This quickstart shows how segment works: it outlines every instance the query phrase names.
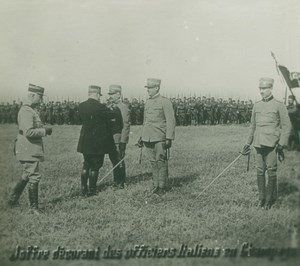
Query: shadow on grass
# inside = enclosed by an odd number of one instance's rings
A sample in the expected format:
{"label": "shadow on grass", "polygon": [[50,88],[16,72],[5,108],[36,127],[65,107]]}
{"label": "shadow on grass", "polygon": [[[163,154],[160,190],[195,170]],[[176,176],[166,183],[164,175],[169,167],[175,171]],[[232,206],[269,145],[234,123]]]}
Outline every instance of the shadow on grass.
{"label": "shadow on grass", "polygon": [[293,193],[299,191],[298,187],[297,187],[292,184],[288,182],[280,182],[282,183],[278,183],[278,192],[281,196],[285,196]]}
{"label": "shadow on grass", "polygon": [[[200,174],[194,173],[186,176],[169,178],[168,182],[169,184],[169,191],[176,187],[181,187],[195,181],[199,175]],[[57,204],[63,201],[71,199],[81,197],[81,190],[75,187],[71,187],[69,193],[53,198],[46,202],[46,204]],[[152,174],[148,172],[142,174],[133,176],[127,177],[126,184],[129,188],[130,190],[130,186],[137,183],[146,181],[151,179],[152,178]],[[109,189],[113,189],[113,184],[110,182],[103,182],[97,185],[97,193],[100,193],[104,191]]]}
{"label": "shadow on grass", "polygon": [[185,176],[170,178],[169,179],[169,187],[182,187],[184,185],[191,183],[195,181],[199,175],[199,173],[192,173],[192,174]]}

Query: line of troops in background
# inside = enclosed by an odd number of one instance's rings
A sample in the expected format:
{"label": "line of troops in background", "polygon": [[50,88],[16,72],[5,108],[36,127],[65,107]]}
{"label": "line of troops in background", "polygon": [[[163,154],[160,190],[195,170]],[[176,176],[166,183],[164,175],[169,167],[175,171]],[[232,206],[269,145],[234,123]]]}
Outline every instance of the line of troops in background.
{"label": "line of troops in background", "polygon": [[[230,98],[226,101],[219,97],[216,101],[214,97],[208,98],[204,97],[194,97],[172,98],[170,99],[173,105],[177,126],[203,125],[228,124],[240,124],[250,122],[253,105],[252,100],[246,101],[235,100]],[[60,125],[65,124],[76,125],[80,125],[81,123],[78,111],[79,102],[69,101],[55,102],[50,102],[41,104],[39,111],[41,119],[43,123],[55,125],[56,124]],[[143,123],[145,101],[134,98],[130,102],[128,98],[124,98],[123,102],[128,105],[130,112],[130,119],[131,125],[142,125]],[[18,104],[15,100],[12,104],[0,104],[0,123],[17,123],[17,114],[22,103]]]}

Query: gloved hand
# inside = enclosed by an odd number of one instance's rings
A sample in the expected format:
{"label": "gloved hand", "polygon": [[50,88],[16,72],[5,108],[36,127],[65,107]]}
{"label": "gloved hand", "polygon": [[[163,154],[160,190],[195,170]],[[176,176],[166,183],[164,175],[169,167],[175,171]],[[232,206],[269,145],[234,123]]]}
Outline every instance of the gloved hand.
{"label": "gloved hand", "polygon": [[142,148],[144,145],[141,137],[140,137],[136,145],[140,148]]}
{"label": "gloved hand", "polygon": [[52,127],[46,126],[45,125],[46,135],[51,135],[52,133]]}
{"label": "gloved hand", "polygon": [[119,143],[119,148],[120,158],[123,159],[125,157],[126,143]]}
{"label": "gloved hand", "polygon": [[166,139],[166,140],[163,144],[163,148],[166,149],[167,149],[171,148],[172,144],[172,140],[170,139]]}
{"label": "gloved hand", "polygon": [[248,144],[244,145],[244,146],[242,151],[239,152],[243,155],[248,155],[251,151],[250,146],[251,145]]}
{"label": "gloved hand", "polygon": [[284,147],[282,145],[278,144],[276,147],[275,151],[276,151],[278,158],[278,159],[281,163],[285,158],[284,152],[283,151]]}

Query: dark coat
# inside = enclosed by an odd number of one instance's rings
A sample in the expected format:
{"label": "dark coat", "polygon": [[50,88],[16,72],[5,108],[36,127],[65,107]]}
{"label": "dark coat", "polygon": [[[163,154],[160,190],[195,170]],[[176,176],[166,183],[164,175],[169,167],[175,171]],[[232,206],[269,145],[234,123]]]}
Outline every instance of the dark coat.
{"label": "dark coat", "polygon": [[93,99],[90,98],[86,101],[80,103],[79,108],[79,114],[82,122],[82,126],[81,130],[78,144],[77,151],[84,154],[104,154],[108,153],[115,148],[113,137],[112,126],[112,119],[116,119],[120,115],[120,110],[118,109],[112,111],[104,105]]}

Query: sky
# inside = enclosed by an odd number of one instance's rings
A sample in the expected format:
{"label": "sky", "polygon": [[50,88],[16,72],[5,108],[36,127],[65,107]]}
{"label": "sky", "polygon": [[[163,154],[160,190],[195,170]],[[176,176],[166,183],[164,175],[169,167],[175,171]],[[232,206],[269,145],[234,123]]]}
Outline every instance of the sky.
{"label": "sky", "polygon": [[10,101],[23,98],[26,94],[29,83],[43,86],[49,100],[86,100],[88,86],[94,84],[102,87],[102,92],[106,97],[109,84],[121,84],[124,97],[147,98],[147,93],[144,87],[148,78],[158,78],[162,80],[161,93],[168,97],[187,96],[208,96],[259,100],[258,81],[260,77],[273,77],[275,81],[273,92],[276,98],[283,99],[285,90],[277,73],[274,60],[271,56],[271,50],[275,53],[278,62],[286,66],[292,71],[300,71],[300,0],[294,0],[148,0],[30,0],[0,0],[0,46],[1,50],[0,71],[0,101]]}

